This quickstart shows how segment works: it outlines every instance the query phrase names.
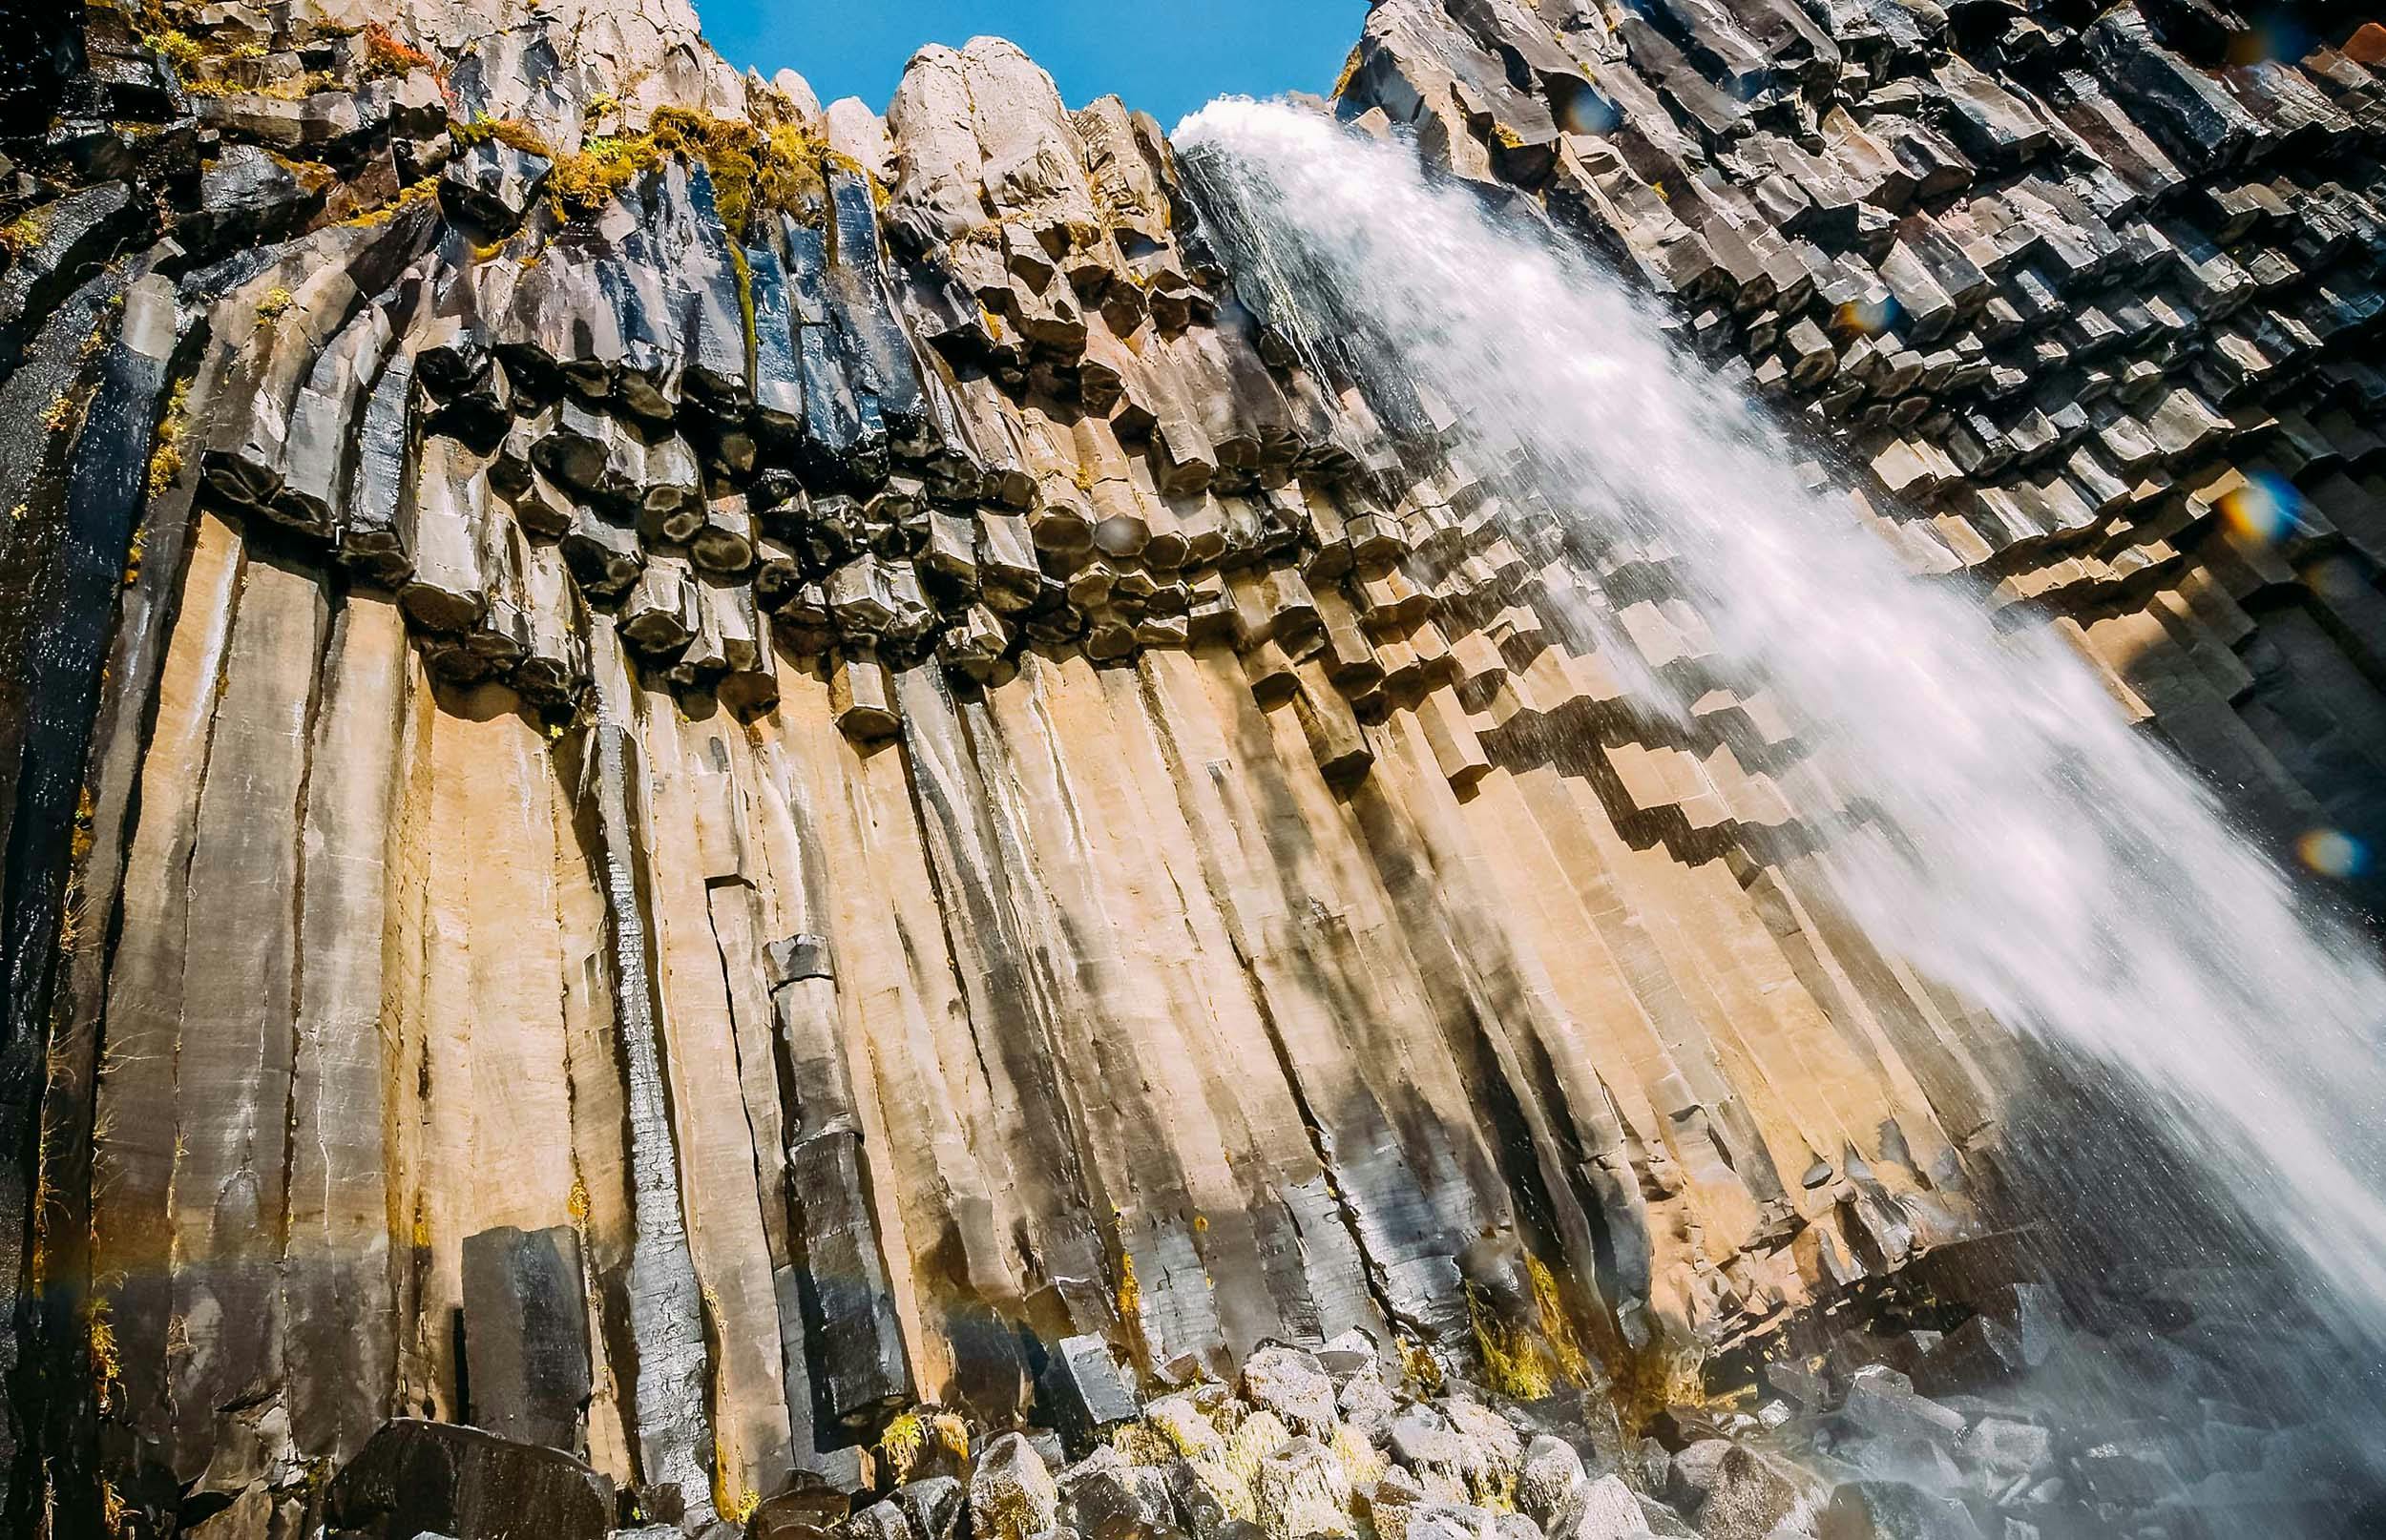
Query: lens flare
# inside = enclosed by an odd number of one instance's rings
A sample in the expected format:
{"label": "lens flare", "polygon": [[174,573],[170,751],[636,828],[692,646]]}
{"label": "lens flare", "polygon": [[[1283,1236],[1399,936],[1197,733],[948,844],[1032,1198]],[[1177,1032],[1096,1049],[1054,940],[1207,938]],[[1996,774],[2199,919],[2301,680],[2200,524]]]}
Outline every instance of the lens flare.
{"label": "lens flare", "polygon": [[2223,495],[2218,506],[2229,532],[2245,543],[2273,545],[2296,531],[2302,523],[2298,510],[2302,502],[2301,494],[2285,477],[2266,470],[2248,479],[2245,485]]}
{"label": "lens flare", "polygon": [[1850,301],[1839,306],[1835,316],[1837,327],[1844,333],[1876,336],[1889,329],[1899,313],[1899,307],[1894,299],[1885,295],[1874,301]]}
{"label": "lens flare", "polygon": [[1594,89],[1581,89],[1558,105],[1558,113],[1568,133],[1603,136],[1614,132],[1622,122],[1622,114],[1618,105]]}
{"label": "lens flare", "polygon": [[2366,873],[2369,865],[2369,851],[2365,843],[2354,836],[2334,828],[2315,828],[2305,833],[2296,843],[2297,857],[2307,868],[2320,875],[2340,880],[2349,880]]}
{"label": "lens flare", "polygon": [[2250,26],[2231,37],[2226,50],[2226,62],[2233,67],[2271,61],[2293,62],[2307,56],[2320,40],[2292,10],[2283,8],[2253,13]]}

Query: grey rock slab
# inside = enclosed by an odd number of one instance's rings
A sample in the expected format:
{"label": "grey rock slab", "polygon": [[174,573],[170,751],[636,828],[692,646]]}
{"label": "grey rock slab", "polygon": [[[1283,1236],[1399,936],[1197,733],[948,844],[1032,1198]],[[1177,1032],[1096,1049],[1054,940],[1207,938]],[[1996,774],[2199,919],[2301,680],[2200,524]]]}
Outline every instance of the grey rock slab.
{"label": "grey rock slab", "polygon": [[1595,1479],[1582,1479],[1570,1488],[1563,1500],[1543,1519],[1543,1528],[1550,1540],[1631,1540],[1650,1533],[1640,1501],[1620,1476],[1610,1473]]}
{"label": "grey rock slab", "polygon": [[586,1298],[577,1234],[568,1225],[531,1232],[506,1226],[467,1237],[462,1245],[463,1313],[467,1375],[475,1425],[509,1440],[569,1450],[579,1446],[582,1414],[592,1387]]}
{"label": "grey rock slab", "polygon": [[802,1234],[811,1371],[830,1415],[850,1426],[866,1426],[910,1397],[910,1377],[875,1218],[863,1185],[863,1155],[859,1133],[839,1131],[806,1137],[789,1149],[789,1191],[794,1194]]}
{"label": "grey rock slab", "polygon": [[[1038,1383],[1039,1405],[1058,1431],[1075,1446],[1084,1447],[1109,1429],[1134,1420],[1142,1409],[1128,1374],[1102,1336],[1082,1334],[1064,1339],[1054,1345]],[[1077,1524],[1079,1532],[1090,1536],[1098,1527]]]}
{"label": "grey rock slab", "polygon": [[967,1491],[960,1481],[952,1476],[932,1476],[908,1482],[896,1488],[891,1500],[904,1511],[919,1540],[951,1540],[963,1517]]}

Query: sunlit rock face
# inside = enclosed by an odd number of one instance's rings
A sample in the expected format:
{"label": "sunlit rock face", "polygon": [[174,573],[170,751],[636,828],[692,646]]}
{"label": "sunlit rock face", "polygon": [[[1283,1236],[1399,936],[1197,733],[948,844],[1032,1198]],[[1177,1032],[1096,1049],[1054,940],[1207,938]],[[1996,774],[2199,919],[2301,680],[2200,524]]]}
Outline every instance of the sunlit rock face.
{"label": "sunlit rock face", "polygon": [[[471,1490],[415,1517],[464,1526],[496,1489],[535,1492],[552,1533],[636,1520],[823,1527],[874,1479],[926,1540],[962,1509],[921,1485],[966,1476],[976,1534],[1009,1521],[1355,1534],[1438,1501],[1482,1534],[1533,1471],[1522,1403],[1594,1457],[1580,1484],[1544,1449],[1542,1524],[1622,1534],[1642,1493],[1692,1513],[1896,1504],[1709,1450],[1670,1467],[1720,1429],[1690,1413],[1699,1358],[1816,1344],[1822,1305],[1966,1253],[1999,1279],[1999,1105],[2035,1073],[1993,1022],[1851,922],[1801,814],[1798,730],[1751,679],[1706,678],[1700,622],[1661,592],[1593,628],[1510,535],[1535,518],[1507,465],[1471,461],[1431,399],[1403,413],[1294,360],[1235,287],[1160,125],[1111,98],[1076,110],[1008,43],[923,51],[883,115],[725,66],[684,4],[93,5],[48,121],[9,143],[0,295],[0,835],[6,838],[0,1259],[19,1303],[5,1394],[6,1514],[239,1537],[398,1523],[389,1491]],[[2217,72],[2233,31],[2199,6],[2083,18],[1894,4],[1659,9],[1387,2],[1372,12],[1335,107],[1678,298],[1684,336],[1867,468],[1870,510],[1926,572],[1988,577],[2018,625],[2056,625],[2106,672],[2115,697],[2333,878],[2359,878],[2386,783],[2378,177],[2376,37]],[[954,1448],[1026,1424],[1110,1439],[1151,1482]],[[1237,1371],[1273,1339],[1318,1356],[1144,1417],[1137,1399]],[[1642,673],[1706,682],[1691,720],[1654,722],[1629,704]],[[1863,1348],[1827,1365],[1799,1412],[1845,1405]],[[590,1470],[433,1426],[564,1447]]]}

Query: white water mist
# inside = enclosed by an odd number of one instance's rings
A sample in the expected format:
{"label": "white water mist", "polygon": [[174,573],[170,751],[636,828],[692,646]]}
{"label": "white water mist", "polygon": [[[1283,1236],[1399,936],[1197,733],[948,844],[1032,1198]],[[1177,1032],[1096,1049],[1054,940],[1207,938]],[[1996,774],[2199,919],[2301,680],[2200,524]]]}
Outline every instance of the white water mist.
{"label": "white water mist", "polygon": [[[2091,669],[2045,626],[1998,627],[1975,587],[1916,579],[1840,494],[1809,491],[1776,426],[1666,337],[1653,309],[1612,276],[1514,224],[1496,224],[1468,192],[1429,182],[1413,155],[1282,105],[1225,100],[1186,120],[1177,135],[1244,239],[1267,245],[1293,309],[1375,319],[1362,343],[1459,413],[1528,447],[1537,486],[1591,543],[1669,547],[1682,594],[1711,632],[1726,675],[1764,681],[1798,723],[1820,773],[1863,811],[1824,830],[1846,900],[1872,933],[2008,1024],[2124,1072],[2187,1150],[2324,1285],[2360,1336],[2386,1336],[2386,981],[2365,945],[2304,903],[2286,875],[2231,829],[2207,789],[2124,718]],[[1628,680],[1651,714],[1682,720],[1687,707],[1644,669]]]}

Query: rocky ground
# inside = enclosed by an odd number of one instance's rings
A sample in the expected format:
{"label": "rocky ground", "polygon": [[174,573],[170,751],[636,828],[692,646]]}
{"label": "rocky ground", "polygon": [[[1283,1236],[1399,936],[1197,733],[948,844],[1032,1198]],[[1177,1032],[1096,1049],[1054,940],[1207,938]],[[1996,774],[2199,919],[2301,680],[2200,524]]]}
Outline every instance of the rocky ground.
{"label": "rocky ground", "polygon": [[[1723,1396],[1621,1414],[1614,1398],[1578,1391],[1524,1402],[1433,1370],[1411,1374],[1356,1331],[1316,1349],[1272,1343],[1250,1355],[1235,1381],[1158,1386],[1146,1400],[1097,1341],[1065,1342],[1048,1369],[1041,1410],[1057,1427],[991,1432],[938,1407],[917,1407],[741,1517],[752,1540],[2213,1540],[2251,1534],[2356,1540],[2386,1523],[2386,1491],[2361,1459],[2355,1423],[2287,1420],[2258,1405],[2292,1354],[2249,1363],[2242,1337],[2198,1329],[2199,1307],[2225,1313],[2237,1280],[2134,1279],[2076,1307],[2047,1284],[2003,1285],[1978,1313],[1907,1301],[1954,1328],[1841,1325],[1826,1353],[1801,1359],[1776,1345],[1752,1381]],[[568,1457],[446,1425],[398,1422],[386,1427],[293,1524],[325,1523],[331,1539],[413,1540],[417,1530],[475,1539],[533,1530],[565,1539],[680,1533],[678,1493],[657,1488],[621,1490]],[[2309,1415],[2328,1406],[2317,1381],[2305,1378],[2289,1403]],[[735,1533],[736,1517],[715,1521],[707,1535]]]}

